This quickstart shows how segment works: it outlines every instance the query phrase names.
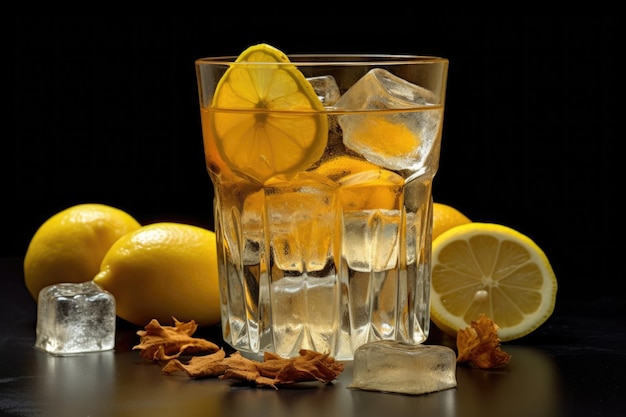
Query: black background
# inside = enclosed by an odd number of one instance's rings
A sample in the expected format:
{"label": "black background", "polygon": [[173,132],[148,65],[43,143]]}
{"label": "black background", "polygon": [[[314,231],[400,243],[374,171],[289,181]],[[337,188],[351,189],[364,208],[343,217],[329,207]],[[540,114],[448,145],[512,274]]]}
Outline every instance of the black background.
{"label": "black background", "polygon": [[2,257],[22,257],[35,230],[52,214],[78,203],[100,202],[124,209],[144,224],[160,221],[179,221],[212,228],[212,188],[204,163],[194,64],[196,58],[213,55],[236,55],[253,43],[267,42],[288,53],[340,52],[405,53],[443,56],[450,60],[446,109],[440,167],[434,184],[434,200],[454,205],[473,220],[506,224],[529,236],[547,253],[559,281],[557,311],[580,310],[581,302],[601,313],[607,299],[617,297],[617,287],[623,278],[617,198],[624,186],[618,185],[618,144],[624,136],[616,130],[621,111],[616,94],[624,71],[618,72],[622,51],[617,17],[532,17],[515,15],[451,17],[381,10],[370,18],[310,17],[305,6],[299,17],[248,14],[232,20],[224,15],[197,13],[196,17],[116,17],[14,18],[13,83],[14,122],[11,136],[4,138],[3,156]]}

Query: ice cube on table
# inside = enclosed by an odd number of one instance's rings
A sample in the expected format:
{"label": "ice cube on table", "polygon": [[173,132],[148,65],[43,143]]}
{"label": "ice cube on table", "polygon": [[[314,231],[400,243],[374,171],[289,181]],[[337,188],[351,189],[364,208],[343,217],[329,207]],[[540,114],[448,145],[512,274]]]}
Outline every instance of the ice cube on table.
{"label": "ice cube on table", "polygon": [[[346,91],[334,105],[335,110],[347,110],[353,113],[339,114],[338,122],[343,132],[343,140],[346,147],[362,155],[369,161],[388,169],[397,170],[407,169],[417,171],[422,167],[438,137],[440,130],[442,109],[435,94],[425,88],[411,83],[382,68],[374,68],[367,73]],[[396,112],[367,114],[368,110],[397,110]]]}
{"label": "ice cube on table", "polygon": [[405,343],[389,340],[380,340],[362,345],[355,351],[353,365],[353,380],[349,388],[416,395],[434,392],[456,387],[456,353],[448,347],[436,345],[410,345]]}
{"label": "ice cube on table", "polygon": [[63,355],[112,350],[115,345],[116,310],[114,296],[91,281],[80,283],[61,283],[48,286],[42,289],[39,294],[37,306],[36,347],[52,354]]}

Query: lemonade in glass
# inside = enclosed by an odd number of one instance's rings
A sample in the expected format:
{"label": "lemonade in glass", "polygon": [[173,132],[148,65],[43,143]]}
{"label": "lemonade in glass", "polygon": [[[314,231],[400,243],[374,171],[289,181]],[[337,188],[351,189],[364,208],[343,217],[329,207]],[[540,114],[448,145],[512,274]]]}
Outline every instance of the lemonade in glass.
{"label": "lemonade in glass", "polygon": [[445,58],[401,55],[287,55],[270,45],[261,44],[250,47],[237,57],[200,58],[196,64],[206,165],[215,190],[214,212],[218,251],[223,340],[246,356],[259,358],[266,350],[285,357],[297,357],[301,348],[322,352],[341,360],[352,360],[354,350],[366,342],[384,339],[416,344],[426,341],[429,331],[430,260],[432,224],[432,184],[439,162],[448,62]]}

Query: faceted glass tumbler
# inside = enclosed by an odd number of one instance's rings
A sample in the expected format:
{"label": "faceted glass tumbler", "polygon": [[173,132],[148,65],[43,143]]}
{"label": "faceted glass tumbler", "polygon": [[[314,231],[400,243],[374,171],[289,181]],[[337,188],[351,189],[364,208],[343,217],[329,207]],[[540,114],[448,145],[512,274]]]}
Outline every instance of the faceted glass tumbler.
{"label": "faceted glass tumbler", "polygon": [[116,316],[115,301],[114,296],[91,281],[81,283],[63,283],[47,286],[41,290],[38,297],[36,337],[35,347],[53,354],[64,355],[111,350],[115,345]]}
{"label": "faceted glass tumbler", "polygon": [[[235,62],[235,57],[204,58],[196,61],[206,166],[214,187],[214,215],[218,252],[223,340],[246,356],[259,357],[266,351],[293,358],[302,349],[324,352],[340,360],[351,360],[357,347],[375,340],[393,340],[411,344],[424,343],[429,333],[430,278],[432,222],[432,182],[438,167],[448,63],[447,59],[435,57],[379,55],[289,55],[289,62]],[[304,95],[316,105],[306,109],[289,107],[290,99]],[[231,104],[257,100],[251,108],[238,108]],[[253,89],[250,83],[263,83],[263,88]]]}

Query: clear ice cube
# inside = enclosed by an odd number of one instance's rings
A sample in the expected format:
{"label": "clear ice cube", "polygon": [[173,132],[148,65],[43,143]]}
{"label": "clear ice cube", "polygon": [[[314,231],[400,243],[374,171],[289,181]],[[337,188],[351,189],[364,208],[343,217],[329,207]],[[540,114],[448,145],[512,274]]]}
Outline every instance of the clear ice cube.
{"label": "clear ice cube", "polygon": [[290,357],[297,355],[299,350],[303,348],[321,352],[333,351],[340,324],[334,300],[338,298],[338,287],[337,278],[333,273],[326,276],[310,276],[304,274],[299,276],[286,276],[272,283],[271,288],[271,306],[275,349]]}
{"label": "clear ice cube", "polygon": [[400,223],[402,219],[401,214],[402,197],[404,182],[403,178],[392,172],[384,170],[374,170],[361,172],[344,177],[340,181],[341,186],[338,191],[339,201],[342,206],[343,214],[343,254],[349,266],[353,270],[362,272],[391,270],[397,266]]}
{"label": "clear ice cube", "polygon": [[53,354],[63,355],[110,350],[114,348],[115,342],[116,308],[114,296],[91,281],[80,283],[63,283],[51,285],[44,288],[39,293],[37,306],[36,347]]}
{"label": "clear ice cube", "polygon": [[288,181],[275,177],[267,181],[264,188],[267,217],[267,221],[271,226],[268,234],[272,250],[272,256],[276,266],[283,271],[289,271],[298,273],[320,271],[324,270],[332,257],[332,240],[335,224],[335,217],[333,209],[334,194],[337,184],[323,176],[312,173],[299,173]]}
{"label": "clear ice cube", "polygon": [[332,106],[336,103],[340,96],[340,91],[338,86],[334,77],[330,75],[322,76],[307,78],[314,90],[316,94],[324,106]]}
{"label": "clear ice cube", "polygon": [[[340,97],[334,107],[338,110],[349,110],[356,113],[340,114],[337,120],[343,131],[344,144],[348,148],[362,155],[371,162],[388,169],[397,170],[406,169],[416,171],[423,166],[439,134],[441,118],[441,106],[437,106],[438,100],[431,91],[400,78],[381,68],[375,68],[368,72]],[[384,114],[369,115],[358,110],[381,110],[379,109],[398,110]],[[408,140],[398,137],[397,132],[407,133],[406,128],[410,134],[403,134]]]}
{"label": "clear ice cube", "polygon": [[448,347],[436,345],[412,345],[390,340],[381,340],[362,345],[354,352],[353,371],[353,379],[350,388],[375,391],[390,392],[415,395],[430,393],[456,387],[456,353]]}
{"label": "clear ice cube", "polygon": [[[245,239],[243,254],[243,261],[244,265],[255,265],[259,263],[263,244],[263,225],[264,193],[262,189],[246,197],[241,215],[241,221],[242,235]],[[235,253],[232,253],[231,256],[239,256]]]}
{"label": "clear ice cube", "polygon": [[438,100],[433,92],[420,86],[411,83],[382,68],[374,68],[368,72],[347,91],[343,95],[337,103],[335,107],[352,111],[359,110],[386,109],[407,109],[438,104]]}

